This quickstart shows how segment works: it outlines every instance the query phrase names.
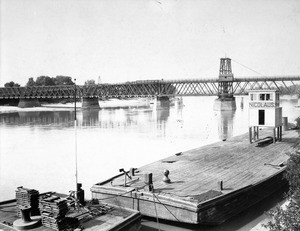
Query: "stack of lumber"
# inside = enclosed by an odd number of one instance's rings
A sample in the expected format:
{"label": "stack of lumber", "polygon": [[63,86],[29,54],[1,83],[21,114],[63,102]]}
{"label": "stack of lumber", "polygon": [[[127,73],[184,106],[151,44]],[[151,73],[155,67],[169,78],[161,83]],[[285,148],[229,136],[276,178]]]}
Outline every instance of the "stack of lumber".
{"label": "stack of lumber", "polygon": [[45,196],[41,201],[41,210],[42,224],[46,227],[53,228],[51,229],[58,230],[64,230],[71,227],[75,227],[79,225],[79,223],[78,219],[71,219],[67,217],[66,216],[67,213],[69,209],[68,208],[67,200],[63,198],[61,198],[57,196],[51,195],[53,196]]}
{"label": "stack of lumber", "polygon": [[37,190],[24,188],[22,187],[18,187],[16,191],[17,212],[17,216],[20,217],[21,217],[21,210],[20,208],[25,206],[26,207],[31,207],[31,216],[39,215],[40,214],[39,207],[39,193]]}

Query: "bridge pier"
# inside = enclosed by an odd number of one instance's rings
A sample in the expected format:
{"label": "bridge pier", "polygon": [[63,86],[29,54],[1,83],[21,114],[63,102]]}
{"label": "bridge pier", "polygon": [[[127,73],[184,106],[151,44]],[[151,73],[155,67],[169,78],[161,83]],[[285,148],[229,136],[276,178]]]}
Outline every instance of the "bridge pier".
{"label": "bridge pier", "polygon": [[99,101],[98,97],[92,98],[87,97],[83,97],[82,100],[82,109],[100,109]]}
{"label": "bridge pier", "polygon": [[38,99],[36,98],[20,98],[18,105],[18,107],[23,108],[36,107],[40,107],[41,105]]}
{"label": "bridge pier", "polygon": [[170,98],[167,96],[157,96],[156,100],[156,104],[157,108],[170,107]]}

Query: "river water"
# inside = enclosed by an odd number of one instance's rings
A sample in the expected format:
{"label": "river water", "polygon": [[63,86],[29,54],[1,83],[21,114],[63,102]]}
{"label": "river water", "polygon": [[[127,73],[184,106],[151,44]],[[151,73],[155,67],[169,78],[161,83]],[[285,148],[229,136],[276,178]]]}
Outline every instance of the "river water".
{"label": "river water", "polygon": [[[20,109],[16,112],[0,113],[0,201],[13,198],[17,187],[22,186],[36,189],[41,192],[52,191],[67,193],[75,188],[75,153],[77,153],[78,165],[78,181],[82,183],[87,198],[91,198],[89,188],[95,183],[99,182],[119,173],[120,168],[127,170],[132,167],[138,167],[174,154],[183,151],[201,146],[244,133],[248,131],[248,97],[236,97],[237,110],[233,111],[213,111],[215,97],[185,97],[181,100],[176,100],[168,107],[159,108],[149,100],[140,100],[137,105],[129,101],[114,100],[110,102],[100,102],[101,110],[77,110],[77,129],[74,128],[74,108],[39,108],[28,110]],[[280,102],[283,109],[283,116],[287,116],[289,121],[293,123],[300,114],[296,99],[286,97]],[[237,228],[233,228],[241,218],[240,216],[228,229],[224,226],[214,230],[247,230],[248,221]],[[145,220],[143,230],[155,230],[157,225]],[[195,228],[182,227],[177,230],[190,230]],[[272,206],[281,200],[277,195]],[[261,214],[251,219],[256,221]],[[167,224],[165,230],[169,229]],[[206,230],[202,226],[201,230]]]}

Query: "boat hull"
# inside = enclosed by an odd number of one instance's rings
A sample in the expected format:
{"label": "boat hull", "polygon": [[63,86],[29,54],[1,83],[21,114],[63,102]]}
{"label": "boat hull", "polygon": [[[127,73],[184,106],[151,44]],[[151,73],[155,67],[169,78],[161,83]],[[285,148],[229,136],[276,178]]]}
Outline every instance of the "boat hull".
{"label": "boat hull", "polygon": [[[284,132],[283,141],[259,147],[249,143],[247,133],[239,136],[198,148],[176,154],[138,168],[134,173],[129,172],[120,174],[100,183],[95,184],[91,189],[92,197],[106,203],[133,209],[140,211],[142,215],[191,224],[220,224],[262,200],[287,184],[283,177],[289,157],[288,153],[299,149],[300,144],[298,131],[289,130]],[[260,132],[262,137],[268,137],[272,131],[267,129]],[[164,170],[169,170],[169,182],[164,181]],[[150,191],[153,185],[155,191]],[[126,176],[131,173],[131,177]]]}
{"label": "boat hull", "polygon": [[91,189],[93,199],[98,199],[103,203],[107,203],[140,211],[142,215],[150,217],[157,217],[161,219],[192,224],[200,224],[217,225],[222,223],[269,196],[287,184],[287,181],[283,178],[284,170],[282,168],[279,172],[269,177],[262,181],[257,183],[232,192],[201,203],[196,206],[193,206],[182,201],[176,201],[171,198],[158,197],[157,194],[147,193],[141,193],[133,191],[127,193],[123,191],[110,189],[104,186],[98,185],[94,185]]}
{"label": "boat hull", "polygon": [[232,217],[240,213],[246,209],[256,204],[262,200],[266,198],[287,184],[287,181],[283,177],[284,169],[276,174],[254,185],[251,185],[239,190],[223,196],[214,200],[206,203],[208,204],[203,204],[199,210],[198,217],[199,223],[206,224],[220,224],[226,221]]}
{"label": "boat hull", "polygon": [[[93,231],[93,230],[102,231],[133,231],[140,230],[141,226],[141,215],[138,211],[125,208],[121,208],[117,206],[110,206],[108,213],[103,213],[103,214],[91,217],[84,217],[82,214],[82,218],[79,218],[79,221],[84,230]],[[17,219],[21,220],[17,215],[17,203],[15,199],[6,201],[0,202],[0,230],[11,231],[18,230],[22,228],[12,226]],[[33,229],[36,231],[50,231],[54,229],[48,227],[42,226],[42,223],[40,221],[40,226]],[[36,219],[41,219],[41,216],[35,216]],[[68,212],[67,216],[71,216]],[[55,224],[51,223],[51,227]],[[83,209],[82,211],[87,211]],[[80,217],[79,215],[75,217]],[[21,229],[26,229],[24,227]]]}

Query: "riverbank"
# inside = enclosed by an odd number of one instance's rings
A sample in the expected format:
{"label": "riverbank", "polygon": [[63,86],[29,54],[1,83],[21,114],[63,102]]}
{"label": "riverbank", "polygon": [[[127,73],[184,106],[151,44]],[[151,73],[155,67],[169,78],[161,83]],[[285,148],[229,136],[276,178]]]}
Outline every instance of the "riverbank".
{"label": "riverbank", "polygon": [[[0,106],[0,114],[7,113],[21,112],[42,111],[57,111],[74,110],[74,106],[75,107],[74,103],[64,103],[66,104],[58,103],[55,103],[51,104],[42,104],[41,107],[22,108],[15,106]],[[148,99],[125,99],[127,100],[112,99],[104,101],[99,101],[100,108],[106,109],[115,108],[123,108],[138,107],[149,106],[153,104],[153,100],[146,98]],[[82,105],[82,103],[77,101],[76,105],[77,109],[81,109]]]}
{"label": "riverbank", "polygon": [[41,111],[63,111],[67,109],[73,110],[73,108],[69,107],[48,107],[40,106],[42,107],[25,108],[21,108],[14,106],[0,106],[0,114],[10,113],[19,112],[24,112]]}

